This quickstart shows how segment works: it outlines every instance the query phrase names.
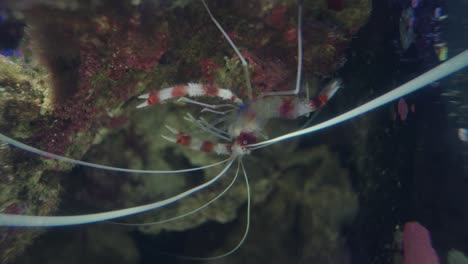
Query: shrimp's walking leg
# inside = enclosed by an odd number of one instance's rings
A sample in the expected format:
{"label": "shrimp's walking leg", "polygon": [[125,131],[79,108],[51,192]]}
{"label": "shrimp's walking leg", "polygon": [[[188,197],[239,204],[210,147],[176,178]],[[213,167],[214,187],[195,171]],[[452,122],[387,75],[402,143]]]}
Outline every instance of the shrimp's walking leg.
{"label": "shrimp's walking leg", "polygon": [[[229,134],[224,130],[216,127],[217,126],[214,125],[219,124],[219,119],[214,121],[213,125],[207,121],[203,118],[195,119],[191,114],[187,113],[187,115],[184,119],[194,124],[204,131],[209,133],[218,138],[223,139],[227,141],[231,141],[231,138]],[[171,132],[173,131],[170,128]]]}
{"label": "shrimp's walking leg", "polygon": [[237,109],[233,109],[224,111],[217,111],[209,108],[205,108],[201,110],[201,113],[206,112],[215,113],[213,114],[221,115],[225,115],[232,112],[236,110]]}
{"label": "shrimp's walking leg", "polygon": [[201,0],[210,17],[214,23],[218,28],[229,43],[241,61],[243,69],[244,69],[244,74],[246,78],[246,86],[248,90],[248,95],[249,101],[253,101],[253,93],[251,83],[250,75],[247,62],[238,49],[234,43],[228,35],[223,29],[222,27],[212,14],[209,8],[204,0]]}
{"label": "shrimp's walking leg", "polygon": [[298,52],[297,59],[297,68],[296,85],[294,90],[274,92],[262,93],[261,96],[284,95],[298,95],[300,91],[301,87],[302,71],[303,53],[302,40],[302,0],[298,0],[298,13],[297,36],[297,42],[298,40],[297,47],[297,54]]}
{"label": "shrimp's walking leg", "polygon": [[[217,109],[226,107],[229,108],[235,108],[238,106],[231,104],[216,104],[218,105],[202,103],[188,98],[186,97],[181,97],[181,98],[177,100],[177,102],[181,102],[193,104],[198,105],[204,107],[204,109]],[[201,112],[205,111],[207,110],[203,110]]]}
{"label": "shrimp's walking leg", "polygon": [[232,155],[232,144],[214,143],[207,140],[202,140],[193,137],[175,129],[166,125],[166,128],[176,137],[170,137],[162,135],[163,138],[171,142],[187,147],[191,149],[208,153],[215,153],[221,155]]}
{"label": "shrimp's walking leg", "polygon": [[195,97],[206,96],[213,97],[217,97],[223,100],[229,101],[238,105],[242,104],[242,100],[234,94],[230,89],[220,88],[214,85],[206,85],[195,83],[190,83],[186,85],[178,85],[171,87],[165,88],[158,91],[153,92],[141,95],[137,98],[146,100],[136,107],[140,108],[160,103],[173,98]]}

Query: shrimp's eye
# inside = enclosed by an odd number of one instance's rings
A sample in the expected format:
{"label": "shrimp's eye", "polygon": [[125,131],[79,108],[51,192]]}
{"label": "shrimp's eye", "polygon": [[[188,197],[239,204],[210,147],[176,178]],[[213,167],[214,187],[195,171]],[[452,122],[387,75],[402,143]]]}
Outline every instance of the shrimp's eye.
{"label": "shrimp's eye", "polygon": [[255,143],[256,141],[256,136],[252,133],[245,132],[241,132],[237,138],[237,143],[242,146],[243,146]]}

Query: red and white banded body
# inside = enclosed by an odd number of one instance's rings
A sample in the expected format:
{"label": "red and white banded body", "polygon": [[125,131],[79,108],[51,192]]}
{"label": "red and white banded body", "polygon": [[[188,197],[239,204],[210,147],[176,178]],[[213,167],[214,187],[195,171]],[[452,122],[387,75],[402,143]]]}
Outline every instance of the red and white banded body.
{"label": "red and white banded body", "polygon": [[223,100],[230,101],[237,104],[243,103],[241,99],[233,94],[229,89],[220,88],[214,85],[207,85],[196,83],[189,83],[186,85],[178,85],[162,89],[161,90],[145,94],[138,97],[140,99],[146,99],[146,101],[136,107],[139,108],[164,102],[169,99],[185,97],[198,97],[202,96],[217,97]]}
{"label": "red and white banded body", "polygon": [[239,117],[228,127],[228,133],[235,138],[242,133],[251,133],[257,136],[261,133],[267,122],[272,118],[295,119],[315,111],[327,103],[328,101],[336,92],[341,86],[341,80],[334,80],[324,88],[317,97],[311,99],[294,96],[274,96],[262,97],[250,103],[243,104],[239,108]]}
{"label": "red and white banded body", "polygon": [[[192,83],[167,88],[138,97],[146,100],[138,108],[154,105],[172,99],[176,99],[205,107],[204,110],[219,114],[222,118],[214,119],[211,123],[203,119],[196,119],[190,115],[186,119],[205,131],[221,139],[228,141],[230,143],[218,143],[193,137],[178,130],[168,127],[173,137],[162,136],[167,140],[192,149],[204,152],[213,152],[222,155],[244,155],[250,152],[248,145],[256,143],[259,136],[264,135],[263,131],[268,121],[273,118],[294,119],[308,114],[325,105],[341,86],[341,81],[335,79],[321,91],[317,97],[311,99],[294,96],[263,96],[245,103],[229,89],[221,88],[214,85],[207,85]],[[190,97],[196,98],[201,97],[215,97],[226,102],[228,104],[212,105],[206,104],[190,99]],[[231,107],[231,111],[220,112],[215,110],[224,107]]]}

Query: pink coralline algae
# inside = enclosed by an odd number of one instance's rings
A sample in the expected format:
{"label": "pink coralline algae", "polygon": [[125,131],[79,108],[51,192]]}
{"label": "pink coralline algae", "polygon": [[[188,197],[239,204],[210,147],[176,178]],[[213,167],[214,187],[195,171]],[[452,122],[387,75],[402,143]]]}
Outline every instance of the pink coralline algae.
{"label": "pink coralline algae", "polygon": [[92,77],[104,68],[103,67],[99,55],[94,47],[82,42],[80,53],[80,66],[78,71],[79,81],[77,91],[72,95],[65,98],[61,98],[57,101],[53,115],[57,117],[52,123],[47,125],[48,129],[38,135],[44,145],[45,150],[55,153],[60,154],[64,153],[70,142],[72,135],[77,132],[89,129],[96,118],[97,110],[94,101],[96,96],[95,92],[92,88]]}
{"label": "pink coralline algae", "polygon": [[79,76],[80,81],[84,81],[88,80],[92,77],[103,68],[99,55],[96,50],[96,47],[88,44],[83,43],[80,48],[80,61]]}
{"label": "pink coralline algae", "polygon": [[129,25],[122,25],[117,22],[111,23],[112,31],[111,31],[109,43],[112,53],[109,60],[109,69],[108,76],[113,79],[116,80],[120,79],[125,76],[130,69],[145,71],[147,71],[157,66],[161,57],[164,55],[168,48],[168,34],[165,32],[157,32],[150,36],[146,35],[142,32],[139,31],[139,24],[135,22],[136,17],[132,20],[130,20]]}
{"label": "pink coralline algae", "polygon": [[439,264],[439,260],[437,255],[431,244],[431,241],[429,231],[423,226],[417,222],[409,222],[405,224],[403,234],[404,264]]}
{"label": "pink coralline algae", "polygon": [[24,214],[28,209],[26,204],[22,203],[13,203],[7,206],[7,207],[3,209],[2,213],[15,214]]}
{"label": "pink coralline algae", "polygon": [[202,59],[200,63],[202,76],[203,80],[209,83],[213,83],[214,79],[214,74],[220,67],[214,60],[210,58],[205,58],[207,59]]}
{"label": "pink coralline algae", "polygon": [[66,150],[70,143],[70,141],[73,135],[78,132],[87,130],[91,128],[93,123],[95,120],[97,112],[92,100],[90,98],[91,94],[86,93],[83,91],[79,91],[76,95],[56,105],[54,112],[54,115],[58,117],[53,120],[51,124],[44,124],[49,128],[38,133],[37,137],[38,137],[43,145],[42,147],[47,151],[58,154],[63,154]]}
{"label": "pink coralline algae", "polygon": [[282,30],[286,27],[287,23],[286,15],[287,7],[281,5],[276,7],[272,10],[270,15],[266,17],[265,22],[269,25],[277,30]]}
{"label": "pink coralline algae", "polygon": [[64,154],[76,133],[84,131],[92,131],[102,126],[120,126],[123,122],[115,122],[107,115],[106,108],[109,109],[134,95],[138,81],[132,72],[146,72],[158,66],[160,59],[168,48],[168,33],[155,30],[151,33],[143,33],[137,19],[133,18],[126,22],[115,22],[118,20],[103,17],[94,22],[94,28],[82,33],[78,44],[80,49],[77,86],[74,92],[66,94],[56,99],[52,120],[44,120],[43,128],[32,140],[39,142],[41,148],[52,153]]}
{"label": "pink coralline algae", "polygon": [[255,94],[278,91],[284,91],[288,89],[288,78],[290,73],[285,67],[279,60],[275,61],[271,59],[267,60],[262,60],[258,57],[246,51],[242,52],[242,54],[249,63],[251,66],[252,64],[254,70],[252,78],[252,82]]}
{"label": "pink coralline algae", "polygon": [[284,37],[286,41],[290,44],[293,44],[297,42],[297,32],[296,28],[292,28],[285,32]]}

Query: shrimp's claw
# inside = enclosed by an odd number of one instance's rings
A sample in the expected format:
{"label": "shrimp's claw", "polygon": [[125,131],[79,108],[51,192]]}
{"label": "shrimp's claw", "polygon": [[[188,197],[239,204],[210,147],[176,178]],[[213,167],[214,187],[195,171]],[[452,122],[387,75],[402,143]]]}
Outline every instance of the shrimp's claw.
{"label": "shrimp's claw", "polygon": [[150,95],[149,93],[145,93],[147,94],[143,94],[137,97],[138,99],[142,99],[146,100],[142,103],[136,106],[136,108],[141,108],[145,107],[149,105],[148,100],[148,99]]}
{"label": "shrimp's claw", "polygon": [[149,98],[149,93],[145,93],[147,94],[143,94],[139,96],[138,95],[138,99],[145,99],[145,100]]}
{"label": "shrimp's claw", "polygon": [[138,99],[142,99],[146,100],[142,103],[136,106],[136,108],[141,108],[146,107],[150,105],[159,103],[160,99],[159,101],[157,94],[153,93],[145,93],[147,94],[143,94],[139,96],[138,95]]}
{"label": "shrimp's claw", "polygon": [[149,105],[147,101],[144,102],[136,106],[136,108],[143,108]]}

